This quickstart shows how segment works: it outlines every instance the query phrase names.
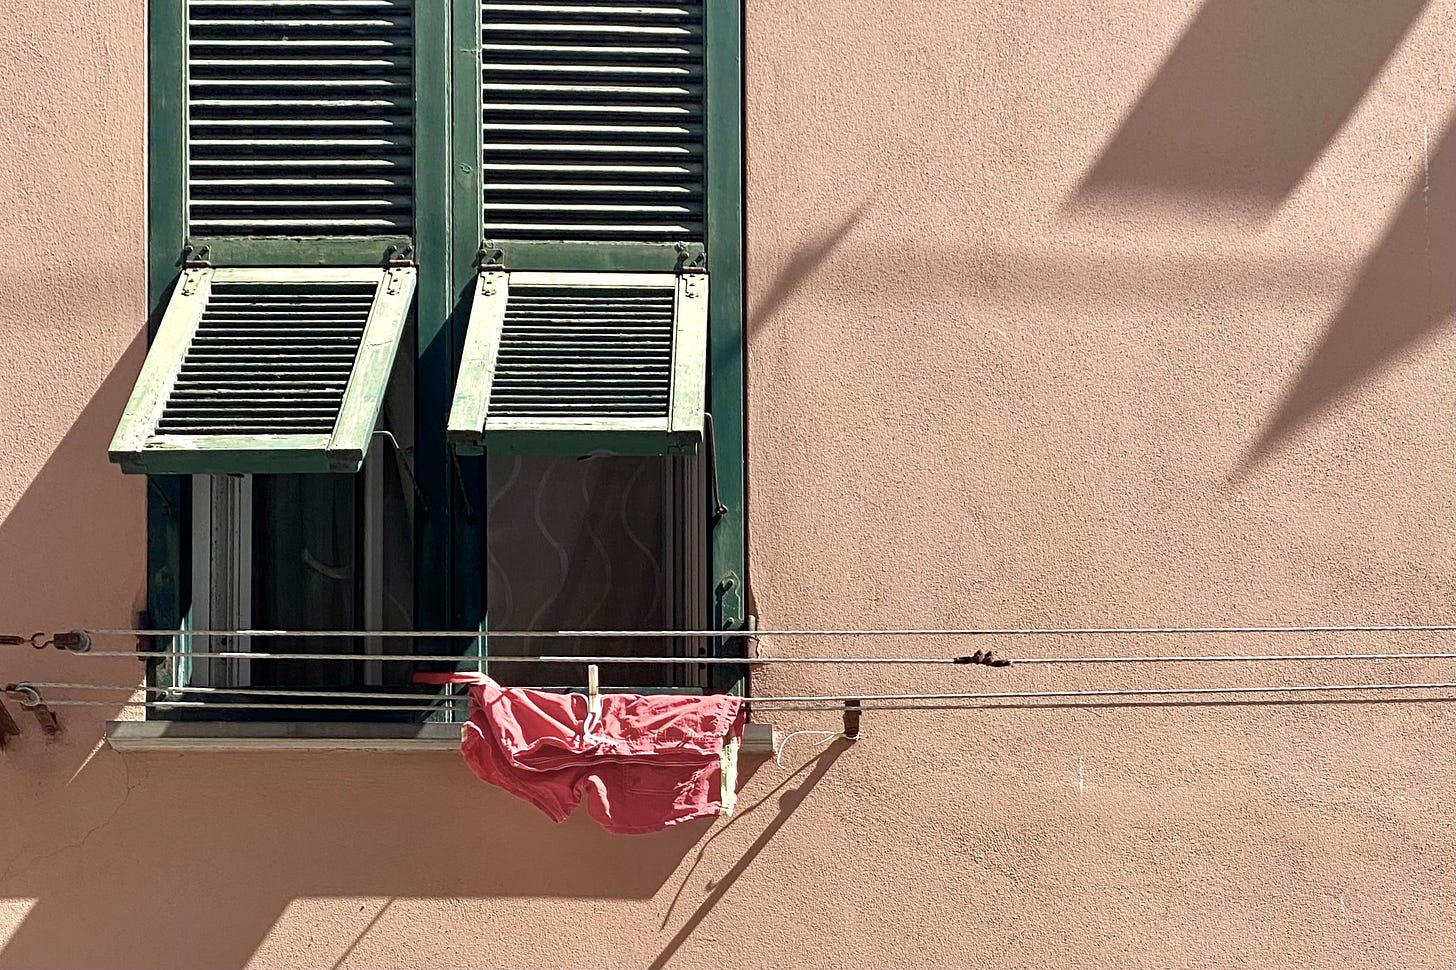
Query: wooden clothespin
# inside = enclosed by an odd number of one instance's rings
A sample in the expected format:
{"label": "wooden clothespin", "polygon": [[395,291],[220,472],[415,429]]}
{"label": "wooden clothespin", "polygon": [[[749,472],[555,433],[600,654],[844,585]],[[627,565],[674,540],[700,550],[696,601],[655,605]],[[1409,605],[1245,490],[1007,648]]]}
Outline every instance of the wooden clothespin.
{"label": "wooden clothespin", "polygon": [[589,717],[594,718],[599,717],[601,712],[601,700],[599,682],[599,670],[598,665],[592,664],[587,666],[588,687],[587,692]]}

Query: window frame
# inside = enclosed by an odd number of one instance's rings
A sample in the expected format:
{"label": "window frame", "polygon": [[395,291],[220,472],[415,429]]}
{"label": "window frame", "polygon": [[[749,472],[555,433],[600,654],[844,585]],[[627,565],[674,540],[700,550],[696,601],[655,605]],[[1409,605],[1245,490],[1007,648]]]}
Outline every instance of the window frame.
{"label": "window frame", "polygon": [[[416,629],[487,630],[484,602],[483,458],[455,457],[445,440],[454,379],[463,351],[482,238],[481,175],[480,1],[414,4],[414,223],[412,237],[345,237],[189,238],[187,231],[187,0],[148,0],[147,245],[148,339],[155,334],[182,269],[184,247],[208,245],[217,264],[231,266],[376,265],[389,246],[412,245],[419,272],[415,295],[415,439],[412,467],[418,499],[430,512],[416,516],[413,571]],[[705,0],[705,118],[721,119],[707,125],[705,224],[710,278],[707,409],[713,416],[716,494],[725,512],[708,516],[707,609],[718,630],[742,631],[746,624],[743,327],[743,197],[742,0]],[[147,607],[140,625],[160,629],[192,628],[192,482],[188,475],[147,475]],[[678,267],[685,255],[674,243],[593,244],[535,242],[511,244],[506,254],[515,270],[667,271]],[[191,657],[148,657],[147,684],[154,687],[184,685],[191,678]],[[715,664],[708,669],[708,690],[744,692],[747,667]],[[727,635],[711,642],[713,656],[743,656],[745,638]],[[154,639],[152,649],[185,650],[187,637]],[[484,635],[471,644],[466,657],[486,654]],[[421,56],[422,51],[449,51],[449,57]],[[149,719],[171,720],[167,713],[151,710]]]}
{"label": "window frame", "polygon": [[[704,55],[705,193],[704,241],[681,246],[675,241],[599,243],[484,238],[482,129],[481,0],[452,0],[454,97],[453,107],[454,239],[452,264],[460,300],[454,320],[456,362],[463,358],[473,294],[486,252],[497,250],[506,272],[675,272],[705,249],[709,281],[706,411],[712,415],[712,439],[704,441],[722,511],[708,514],[707,609],[716,629],[741,632],[747,621],[746,569],[744,319],[743,0],[703,0]],[[461,628],[487,629],[478,573],[472,569],[469,580],[457,574],[455,616]],[[718,664],[708,669],[708,690],[746,693],[748,667]],[[457,521],[456,548],[478,557],[484,546],[484,523],[477,518]],[[464,484],[478,495],[483,490],[483,457],[459,457]],[[710,656],[745,656],[745,639],[727,636],[711,642]]]}
{"label": "window frame", "polygon": [[[213,265],[231,267],[381,266],[410,245],[418,271],[414,297],[415,345],[398,353],[414,352],[415,440],[412,469],[419,500],[437,515],[416,517],[413,570],[416,624],[437,629],[449,622],[451,490],[444,427],[450,401],[452,297],[448,270],[449,234],[450,72],[444,58],[417,56],[420,50],[448,50],[451,17],[440,5],[416,1],[412,7],[413,39],[414,189],[412,234],[328,237],[296,235],[257,238],[193,237],[188,234],[187,178],[188,126],[187,0],[148,0],[147,240],[148,340],[153,340],[185,264],[184,252],[198,253],[205,245]],[[193,487],[188,474],[148,475],[147,502],[147,606],[142,626],[165,629],[193,629]],[[191,680],[191,656],[149,658],[147,682],[154,687],[181,686]],[[188,652],[191,637],[159,638],[152,647]],[[149,715],[164,720],[167,714],[149,710]]]}

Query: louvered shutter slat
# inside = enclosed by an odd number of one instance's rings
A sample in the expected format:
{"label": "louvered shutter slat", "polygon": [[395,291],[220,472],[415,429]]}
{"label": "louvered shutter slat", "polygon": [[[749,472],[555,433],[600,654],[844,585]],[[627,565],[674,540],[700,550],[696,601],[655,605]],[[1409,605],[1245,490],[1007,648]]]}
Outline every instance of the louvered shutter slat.
{"label": "louvered shutter slat", "polygon": [[703,33],[701,2],[673,4],[553,3],[533,4],[483,0],[481,53],[484,228],[488,238],[590,242],[702,241],[704,221]]}
{"label": "louvered shutter slat", "polygon": [[341,236],[409,234],[413,225],[412,0],[188,0],[188,216],[193,235],[251,237],[284,235]]}

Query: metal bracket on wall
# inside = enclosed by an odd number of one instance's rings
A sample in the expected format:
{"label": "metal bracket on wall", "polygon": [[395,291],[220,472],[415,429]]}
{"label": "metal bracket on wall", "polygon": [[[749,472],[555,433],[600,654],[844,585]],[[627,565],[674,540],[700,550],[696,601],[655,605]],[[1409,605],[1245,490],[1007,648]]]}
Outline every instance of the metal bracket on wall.
{"label": "metal bracket on wall", "polygon": [[[719,657],[731,657],[740,655],[738,645],[743,645],[742,655],[748,655],[746,639],[753,637],[752,631],[745,628],[745,598],[742,581],[736,572],[730,570],[721,574],[716,587],[715,606],[716,610],[715,627],[724,633],[717,641],[717,652]],[[738,692],[746,692],[748,667],[732,668],[724,666],[716,668],[716,688]]]}
{"label": "metal bracket on wall", "polygon": [[48,636],[42,632],[33,633],[29,638],[19,635],[0,635],[0,645],[29,645],[38,650],[44,650],[51,647],[74,653],[87,653],[91,648],[91,639],[86,631],[78,629],[66,632],[58,632]]}
{"label": "metal bracket on wall", "polygon": [[739,618],[743,615],[744,609],[741,581],[735,572],[729,571],[722,575],[717,586],[718,612],[718,629],[725,631],[725,640],[742,635]]}
{"label": "metal bracket on wall", "polygon": [[[18,701],[23,709],[30,711],[34,715],[44,734],[48,737],[54,737],[60,734],[62,729],[57,716],[47,707],[41,694],[35,687],[23,682],[8,684],[0,692],[6,697]],[[14,733],[19,733],[18,728]]]}
{"label": "metal bracket on wall", "polygon": [[10,738],[19,736],[22,732],[19,726],[4,703],[3,696],[0,696],[0,750],[4,749],[8,744]]}
{"label": "metal bracket on wall", "polygon": [[851,741],[858,740],[861,728],[862,701],[858,699],[848,699],[844,701],[843,722],[843,737]]}

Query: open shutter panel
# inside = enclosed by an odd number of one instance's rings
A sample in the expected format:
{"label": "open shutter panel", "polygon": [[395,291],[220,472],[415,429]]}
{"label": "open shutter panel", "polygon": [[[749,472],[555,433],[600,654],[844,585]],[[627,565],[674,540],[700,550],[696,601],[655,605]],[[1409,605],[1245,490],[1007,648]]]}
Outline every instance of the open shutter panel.
{"label": "open shutter panel", "polygon": [[618,0],[531,3],[483,0],[481,49],[485,238],[499,240],[551,240],[581,242],[701,242],[704,235],[704,30],[702,1],[623,3]]}
{"label": "open shutter panel", "polygon": [[703,435],[707,324],[708,276],[702,273],[538,273],[485,269],[478,278],[448,431],[450,439],[461,453],[476,454],[487,448],[500,453],[569,454],[694,454]]}
{"label": "open shutter panel", "polygon": [[369,445],[415,287],[416,271],[409,266],[378,269],[187,269],[175,289],[109,450],[124,471],[155,474],[358,471]]}
{"label": "open shutter panel", "polygon": [[409,235],[412,227],[413,167],[412,0],[187,0],[187,177],[189,233],[195,237],[328,236]]}

